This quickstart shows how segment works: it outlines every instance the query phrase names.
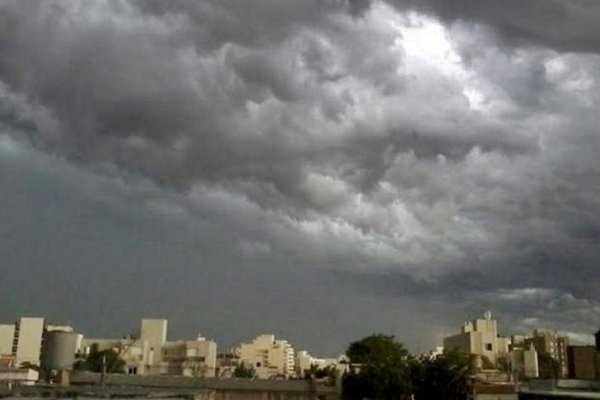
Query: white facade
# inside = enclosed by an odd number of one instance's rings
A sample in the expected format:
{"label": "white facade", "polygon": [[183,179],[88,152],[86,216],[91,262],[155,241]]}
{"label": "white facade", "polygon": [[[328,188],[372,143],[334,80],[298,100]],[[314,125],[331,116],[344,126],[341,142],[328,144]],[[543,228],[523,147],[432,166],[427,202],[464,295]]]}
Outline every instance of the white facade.
{"label": "white facade", "polygon": [[216,377],[216,366],[217,346],[215,342],[207,339],[199,335],[196,340],[168,342],[163,346],[159,368],[161,374],[168,374],[198,377]]}
{"label": "white facade", "polygon": [[18,323],[15,330],[17,339],[16,360],[16,365],[18,366],[24,362],[28,362],[35,365],[40,365],[41,348],[44,329],[44,318],[32,318],[22,317]]}
{"label": "white facade", "polygon": [[16,368],[4,368],[0,367],[0,382],[5,383],[12,384],[14,383],[22,385],[34,385],[39,378],[39,372],[35,370],[26,368],[22,369]]}
{"label": "white facade", "polygon": [[255,338],[252,343],[247,344],[245,343],[240,346],[240,362],[247,366],[252,366],[256,372],[256,376],[260,379],[267,379],[278,376],[287,378],[294,374],[295,364],[294,351],[291,345],[285,340],[276,340],[274,335],[266,334]]}
{"label": "white facade", "polygon": [[0,358],[3,358],[12,356],[13,345],[15,330],[15,324],[2,324],[0,327]]}
{"label": "white facade", "polygon": [[539,374],[538,355],[532,343],[529,349],[524,351],[524,373],[525,377],[532,378],[538,378]]}
{"label": "white facade", "polygon": [[303,350],[296,353],[296,372],[299,377],[304,377],[305,373],[311,370],[311,367],[321,369],[330,368],[332,367],[337,370],[346,371],[348,366],[348,360],[346,356],[342,355],[337,358],[318,358],[311,356],[308,352]]}
{"label": "white facade", "polygon": [[460,334],[444,338],[444,348],[448,350],[457,350],[463,352],[487,357],[494,364],[497,362],[499,357],[507,357],[510,340],[507,338],[498,337],[497,325],[497,321],[491,317],[491,311],[487,311],[482,319],[477,319],[465,323],[461,329]]}
{"label": "white facade", "polygon": [[148,341],[148,342],[152,347],[156,347],[158,349],[164,345],[167,340],[167,327],[168,321],[165,319],[142,319],[141,323],[139,339]]}
{"label": "white facade", "polygon": [[[84,338],[81,343],[82,351],[85,355],[89,354],[92,346],[97,345],[98,351],[111,350],[117,353],[121,359],[125,362],[125,371],[117,371],[132,374],[146,374],[152,363],[150,347],[147,341],[132,339],[108,339]],[[118,372],[116,371],[108,371],[111,372]]]}
{"label": "white facade", "polygon": [[121,359],[125,361],[125,372],[129,374],[142,375],[178,375],[202,377],[215,377],[217,348],[215,342],[204,338],[199,335],[196,340],[182,341],[166,341],[167,333],[167,320],[143,319],[141,326],[139,339],[95,339],[87,338],[83,340],[82,345],[85,354],[89,353],[91,346],[95,343],[100,351],[110,349],[118,353]]}

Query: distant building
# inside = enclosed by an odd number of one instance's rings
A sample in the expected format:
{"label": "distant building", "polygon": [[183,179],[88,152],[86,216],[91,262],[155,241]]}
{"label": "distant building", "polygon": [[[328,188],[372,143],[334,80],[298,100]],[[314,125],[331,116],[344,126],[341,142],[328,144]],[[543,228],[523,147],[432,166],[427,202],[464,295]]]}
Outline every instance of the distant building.
{"label": "distant building", "polygon": [[217,354],[216,361],[216,376],[225,378],[229,378],[234,376],[234,372],[240,363],[239,350],[238,348],[233,348]]}
{"label": "distant building", "polygon": [[497,321],[493,319],[490,310],[484,314],[484,319],[475,319],[463,325],[459,334],[444,338],[443,348],[447,350],[456,350],[465,353],[477,355],[486,358],[495,365],[500,357],[508,357],[509,338],[498,337],[497,325]]}
{"label": "distant building", "polygon": [[539,373],[538,354],[533,344],[529,344],[529,347],[525,347],[524,339],[517,337],[513,337],[512,343],[510,347],[510,360],[512,373],[518,378],[535,378],[539,377]]}
{"label": "distant building", "polygon": [[342,370],[342,372],[346,371],[349,363],[349,361],[344,354],[337,358],[317,358],[312,356],[306,351],[300,351],[296,353],[295,360],[295,365],[297,376],[303,378],[306,373],[311,371],[311,368],[323,369],[328,368],[333,368],[336,370]]}
{"label": "distant building", "polygon": [[291,345],[285,340],[276,340],[274,335],[265,334],[255,338],[252,343],[244,344],[240,345],[240,362],[247,366],[252,366],[256,372],[256,376],[260,379],[267,379],[275,377],[290,377],[294,374],[295,364],[294,351]]}
{"label": "distant building", "polygon": [[19,366],[24,363],[30,363],[33,365],[40,365],[40,360],[44,327],[44,318],[35,318],[23,317],[16,323],[15,330],[15,339],[16,351],[13,350],[15,357],[15,362],[17,366]]}
{"label": "distant building", "polygon": [[39,366],[42,347],[43,335],[45,328],[45,323],[43,318],[37,318],[24,317],[12,324],[4,324],[0,325],[0,365],[7,367],[17,367],[24,363]]}
{"label": "distant building", "polygon": [[88,355],[92,346],[96,345],[99,351],[110,349],[116,352],[125,363],[124,373],[135,375],[177,375],[207,377],[215,377],[217,348],[215,342],[199,336],[196,340],[180,341],[167,341],[167,320],[161,319],[142,319],[140,329],[140,334],[138,338],[108,339],[85,338],[82,343],[83,352]]}
{"label": "distant building", "polygon": [[555,331],[547,330],[543,330],[535,329],[531,337],[525,339],[525,344],[527,348],[531,343],[538,353],[544,353],[549,355],[556,361],[557,361],[560,367],[559,374],[559,378],[567,377],[568,373],[567,348],[569,345],[569,341],[567,337],[559,336]]}
{"label": "distant building", "polygon": [[39,372],[33,369],[29,368],[12,368],[4,367],[0,366],[0,384],[6,384],[10,385],[14,384],[21,385],[34,385],[39,378]]}
{"label": "distant building", "polygon": [[569,346],[567,350],[568,356],[568,376],[570,379],[591,380],[595,380],[600,379],[600,355],[597,351],[595,346]]}
{"label": "distant building", "polygon": [[215,342],[198,335],[196,340],[189,341],[166,342],[162,349],[161,360],[159,366],[161,374],[179,375],[195,377],[216,377],[216,366],[217,346]]}
{"label": "distant building", "polygon": [[0,327],[0,365],[5,367],[14,366],[14,355],[13,350],[15,338],[15,324],[2,324]]}

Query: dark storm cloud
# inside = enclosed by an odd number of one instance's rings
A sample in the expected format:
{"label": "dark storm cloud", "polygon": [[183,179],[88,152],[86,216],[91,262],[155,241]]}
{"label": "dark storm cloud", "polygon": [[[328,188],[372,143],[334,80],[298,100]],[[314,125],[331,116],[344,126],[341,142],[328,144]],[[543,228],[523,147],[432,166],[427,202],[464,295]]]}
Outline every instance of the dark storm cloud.
{"label": "dark storm cloud", "polygon": [[[416,306],[429,297],[435,306],[425,307],[430,321],[449,323],[483,307],[497,307],[506,319],[535,318],[572,330],[592,328],[558,316],[557,308],[533,311],[539,304],[516,294],[549,293],[574,297],[569,310],[589,310],[596,302],[600,201],[597,118],[600,59],[596,54],[597,6],[581,2],[527,2],[481,2],[247,1],[221,1],[0,2],[0,131],[2,135],[0,185],[19,194],[54,198],[57,215],[32,220],[13,245],[37,238],[40,254],[50,253],[54,271],[75,267],[65,256],[42,243],[62,219],[70,231],[50,242],[68,241],[80,264],[95,256],[92,245],[77,240],[77,232],[96,241],[105,252],[90,268],[109,268],[128,282],[138,279],[148,284],[168,270],[176,287],[189,278],[194,282],[225,282],[241,267],[248,282],[255,268],[258,291],[271,284],[258,276],[276,270],[279,281],[311,271],[303,285],[317,285],[315,303],[338,291],[348,297],[348,286],[376,306]],[[28,202],[16,196],[5,198],[6,208],[21,211],[4,215],[7,238],[22,216],[43,200]],[[28,261],[26,245],[11,255],[11,279],[20,281],[17,269]],[[400,329],[391,312],[378,323],[369,318],[351,325],[361,332],[370,324]],[[110,239],[111,229],[133,247],[156,246],[149,254],[127,255],[127,246]],[[28,165],[33,186],[21,183],[16,172]],[[461,311],[441,306],[460,291]],[[124,260],[133,267],[131,274],[113,269]],[[327,318],[343,309],[342,302],[325,312]],[[318,279],[332,279],[331,287],[318,286]],[[531,316],[517,316],[521,302]],[[142,278],[148,263],[152,278]],[[157,226],[147,243],[145,232]],[[80,206],[85,215],[69,214]],[[249,289],[243,295],[258,301]],[[366,315],[368,306],[355,305]]]}

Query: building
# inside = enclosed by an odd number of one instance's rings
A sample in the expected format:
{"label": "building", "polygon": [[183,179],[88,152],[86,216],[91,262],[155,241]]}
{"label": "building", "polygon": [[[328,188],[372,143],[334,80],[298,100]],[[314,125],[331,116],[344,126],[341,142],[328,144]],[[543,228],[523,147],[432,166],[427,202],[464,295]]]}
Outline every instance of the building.
{"label": "building", "polygon": [[99,351],[108,350],[114,350],[125,363],[124,372],[133,375],[178,375],[204,377],[214,377],[216,372],[216,358],[217,350],[216,343],[199,335],[196,340],[178,341],[167,341],[167,320],[161,319],[144,319],[141,321],[139,338],[130,337],[122,339],[105,339],[85,338],[82,342],[82,354],[88,354],[94,344]]}
{"label": "building", "polygon": [[15,335],[16,351],[14,351],[16,365],[19,366],[24,363],[30,363],[33,365],[40,365],[40,360],[44,327],[44,318],[34,318],[22,317],[17,323],[15,327]]}
{"label": "building", "polygon": [[240,346],[240,362],[247,366],[252,366],[256,372],[256,376],[260,379],[268,379],[276,377],[288,378],[294,375],[295,364],[294,351],[291,345],[285,340],[276,340],[274,335],[266,334],[257,337],[250,343],[245,343]]}
{"label": "building", "polygon": [[569,344],[569,341],[567,337],[559,336],[555,331],[547,330],[542,330],[536,329],[530,337],[525,339],[525,344],[528,348],[531,343],[534,346],[537,352],[550,355],[560,366],[559,373],[559,378],[567,377],[568,373],[567,348]]}
{"label": "building", "polygon": [[34,385],[39,378],[39,372],[33,369],[29,368],[12,368],[4,367],[0,366],[0,384],[7,384],[9,387],[14,384],[19,385]]}
{"label": "building", "polygon": [[511,368],[512,372],[516,377],[521,379],[526,378],[535,378],[539,377],[538,353],[532,343],[526,348],[524,341],[517,341],[520,339],[513,337],[510,353]]}
{"label": "building", "polygon": [[151,348],[160,354],[160,348],[166,343],[167,339],[167,327],[168,321],[165,319],[142,319],[140,329],[139,339],[142,340],[147,341]]}
{"label": "building", "polygon": [[507,338],[499,337],[497,329],[497,321],[493,319],[490,310],[484,314],[484,319],[476,319],[464,323],[459,334],[444,338],[443,348],[449,350],[453,350],[476,355],[487,358],[492,364],[496,365],[499,359],[508,356],[508,351],[510,340]]}
{"label": "building", "polygon": [[0,325],[0,365],[17,367],[24,363],[28,363],[32,365],[40,366],[40,361],[45,323],[43,318],[37,318],[23,317],[13,324],[4,324]]}
{"label": "building", "polygon": [[0,365],[5,367],[14,366],[14,359],[13,348],[15,337],[15,324],[2,324],[0,327]]}
{"label": "building", "polygon": [[568,375],[569,379],[593,380],[600,379],[600,356],[595,346],[569,346],[567,350],[568,358]]}
{"label": "building", "polygon": [[344,355],[342,355],[337,358],[317,358],[312,356],[306,351],[300,351],[296,353],[295,362],[296,373],[298,377],[302,378],[314,368],[319,369],[333,368],[333,369],[344,372],[348,369],[349,359]]}
{"label": "building", "polygon": [[240,362],[239,348],[233,348],[217,354],[216,361],[216,376],[224,378],[229,378],[234,376],[235,369],[237,368]]}
{"label": "building", "polygon": [[215,342],[198,335],[196,340],[168,342],[163,346],[161,356],[162,360],[159,365],[160,370],[159,374],[180,375],[194,377],[216,377],[216,368],[217,346]]}

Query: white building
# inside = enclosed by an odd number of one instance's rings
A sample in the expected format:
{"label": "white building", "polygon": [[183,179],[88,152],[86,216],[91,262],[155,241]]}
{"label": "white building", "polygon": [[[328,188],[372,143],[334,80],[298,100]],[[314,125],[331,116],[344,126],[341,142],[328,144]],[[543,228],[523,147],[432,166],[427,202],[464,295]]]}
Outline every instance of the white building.
{"label": "white building", "polygon": [[14,384],[21,385],[34,385],[39,378],[39,372],[33,369],[27,368],[9,368],[0,366],[0,383],[10,385]]}
{"label": "white building", "polygon": [[252,343],[245,343],[240,346],[240,362],[247,366],[252,366],[256,372],[256,376],[260,379],[267,379],[275,377],[289,377],[294,374],[295,364],[294,351],[291,345],[285,340],[276,340],[274,335],[264,334],[255,338]]}
{"label": "white building", "polygon": [[344,354],[337,358],[319,358],[311,356],[308,352],[303,350],[296,353],[296,370],[298,377],[304,377],[306,373],[312,369],[310,368],[324,369],[333,367],[336,370],[344,372],[348,369],[349,361],[347,357]]}
{"label": "white building", "polygon": [[0,327],[0,365],[8,366],[12,366],[14,363],[13,347],[15,338],[15,324],[2,324]]}
{"label": "white building", "polygon": [[484,319],[475,319],[469,322],[465,322],[459,334],[444,338],[444,349],[451,350],[457,350],[461,352],[487,357],[495,365],[500,357],[507,357],[510,341],[508,338],[498,337],[497,320],[493,319],[490,310],[484,314]]}
{"label": "white building", "polygon": [[16,346],[16,352],[14,352],[15,360],[15,365],[19,366],[23,363],[29,363],[40,366],[40,360],[44,327],[44,318],[34,318],[22,317],[15,325],[14,335]]}
{"label": "white building", "polygon": [[161,356],[162,360],[159,367],[161,374],[167,374],[200,377],[215,377],[216,373],[216,366],[217,346],[215,342],[198,335],[196,340],[168,342],[163,347]]}
{"label": "white building", "polygon": [[217,348],[216,343],[199,335],[196,340],[180,341],[167,341],[167,320],[161,319],[142,319],[139,338],[113,339],[99,339],[87,338],[83,340],[82,345],[84,354],[89,354],[92,345],[97,345],[99,351],[110,349],[116,352],[125,363],[125,372],[129,374],[142,375],[178,375],[204,377],[215,377]]}

